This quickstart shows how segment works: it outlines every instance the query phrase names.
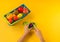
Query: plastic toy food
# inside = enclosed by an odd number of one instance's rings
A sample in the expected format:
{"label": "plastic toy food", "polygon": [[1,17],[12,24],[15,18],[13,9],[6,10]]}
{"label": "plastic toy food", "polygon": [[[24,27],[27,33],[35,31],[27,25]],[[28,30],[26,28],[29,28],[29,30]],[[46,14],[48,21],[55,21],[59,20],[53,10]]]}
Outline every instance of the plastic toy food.
{"label": "plastic toy food", "polygon": [[18,10],[14,10],[13,14],[18,15],[19,14]]}
{"label": "plastic toy food", "polygon": [[28,27],[29,28],[33,27],[33,23],[30,23]]}
{"label": "plastic toy food", "polygon": [[12,13],[13,17],[17,15],[13,14]]}
{"label": "plastic toy food", "polygon": [[18,11],[21,13],[23,13],[23,7],[22,6],[18,8]]}
{"label": "plastic toy food", "polygon": [[33,22],[31,22],[28,27],[28,28],[32,28],[33,26],[33,28],[37,25]]}
{"label": "plastic toy food", "polygon": [[14,21],[11,19],[8,20],[10,24],[11,23]]}
{"label": "plastic toy food", "polygon": [[13,18],[15,21],[19,19],[17,18],[19,17],[15,16]]}
{"label": "plastic toy food", "polygon": [[22,5],[13,10],[7,14],[3,16],[6,18],[6,19],[9,25],[13,25],[19,21],[20,20],[21,20],[30,13],[30,11],[23,3]]}
{"label": "plastic toy food", "polygon": [[27,25],[29,23],[25,21],[24,23],[23,21],[23,25]]}
{"label": "plastic toy food", "polygon": [[19,18],[23,16],[24,15],[21,13],[16,16]]}
{"label": "plastic toy food", "polygon": [[28,13],[28,9],[27,8],[23,8],[23,13],[26,14]]}
{"label": "plastic toy food", "polygon": [[28,28],[34,28],[36,26],[34,22],[29,22],[31,23],[27,22],[23,22],[23,25],[28,25]]}
{"label": "plastic toy food", "polygon": [[11,13],[9,16],[8,14],[6,18],[9,19],[7,20],[12,19],[13,15]]}

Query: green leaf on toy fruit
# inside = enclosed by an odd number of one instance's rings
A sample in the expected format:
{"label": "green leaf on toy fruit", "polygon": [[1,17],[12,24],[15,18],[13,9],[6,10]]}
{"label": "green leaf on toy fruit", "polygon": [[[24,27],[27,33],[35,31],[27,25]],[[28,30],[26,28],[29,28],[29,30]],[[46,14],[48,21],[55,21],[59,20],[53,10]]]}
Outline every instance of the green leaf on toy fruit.
{"label": "green leaf on toy fruit", "polygon": [[27,25],[29,23],[27,22],[23,22],[23,25]]}

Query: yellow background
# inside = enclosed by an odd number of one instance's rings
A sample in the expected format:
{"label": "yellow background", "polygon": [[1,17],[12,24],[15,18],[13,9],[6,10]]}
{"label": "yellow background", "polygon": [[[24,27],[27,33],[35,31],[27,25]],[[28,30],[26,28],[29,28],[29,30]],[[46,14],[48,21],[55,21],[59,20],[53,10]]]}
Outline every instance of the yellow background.
{"label": "yellow background", "polygon": [[[18,39],[23,35],[24,31],[24,29],[22,24],[25,20],[26,21],[30,22],[31,21],[36,23],[38,27],[41,31],[46,42],[60,42],[60,1],[58,0],[0,0],[0,42],[17,42]],[[3,16],[10,11],[21,5],[21,4],[25,4],[31,11],[32,12],[21,21],[17,23],[17,24],[13,26],[9,26],[6,22]],[[39,42],[39,40],[35,34],[34,32],[25,42]]]}

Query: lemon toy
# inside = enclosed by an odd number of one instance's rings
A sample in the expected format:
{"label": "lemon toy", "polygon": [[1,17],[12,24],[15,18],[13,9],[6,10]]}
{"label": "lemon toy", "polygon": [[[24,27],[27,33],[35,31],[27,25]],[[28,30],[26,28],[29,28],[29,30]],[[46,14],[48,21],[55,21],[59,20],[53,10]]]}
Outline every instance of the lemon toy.
{"label": "lemon toy", "polygon": [[21,13],[16,16],[19,18],[20,18],[24,15]]}

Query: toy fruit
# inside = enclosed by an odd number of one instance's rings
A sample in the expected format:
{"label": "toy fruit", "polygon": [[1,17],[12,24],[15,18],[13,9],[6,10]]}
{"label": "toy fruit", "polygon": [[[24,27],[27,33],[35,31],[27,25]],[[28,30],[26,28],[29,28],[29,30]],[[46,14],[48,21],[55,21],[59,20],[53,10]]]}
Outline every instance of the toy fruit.
{"label": "toy fruit", "polygon": [[18,8],[18,11],[21,13],[23,13],[23,7],[22,6]]}
{"label": "toy fruit", "polygon": [[13,17],[17,15],[13,14]]}
{"label": "toy fruit", "polygon": [[18,18],[22,17],[23,14],[21,13],[17,15]]}
{"label": "toy fruit", "polygon": [[19,17],[15,16],[13,18],[15,21],[19,19],[17,18]]}
{"label": "toy fruit", "polygon": [[27,22],[23,22],[23,25],[27,25],[29,23]]}
{"label": "toy fruit", "polygon": [[18,10],[14,10],[13,14],[19,15],[17,14],[19,14]]}
{"label": "toy fruit", "polygon": [[28,13],[28,9],[26,8],[24,8],[23,11],[24,14],[27,14]]}
{"label": "toy fruit", "polygon": [[33,23],[30,23],[28,27],[29,28],[33,27]]}
{"label": "toy fruit", "polygon": [[11,23],[14,21],[11,19],[8,20],[10,24]]}
{"label": "toy fruit", "polygon": [[12,14],[8,14],[10,15],[6,15],[8,16],[5,18],[9,19],[7,20],[12,19],[13,15]]}

